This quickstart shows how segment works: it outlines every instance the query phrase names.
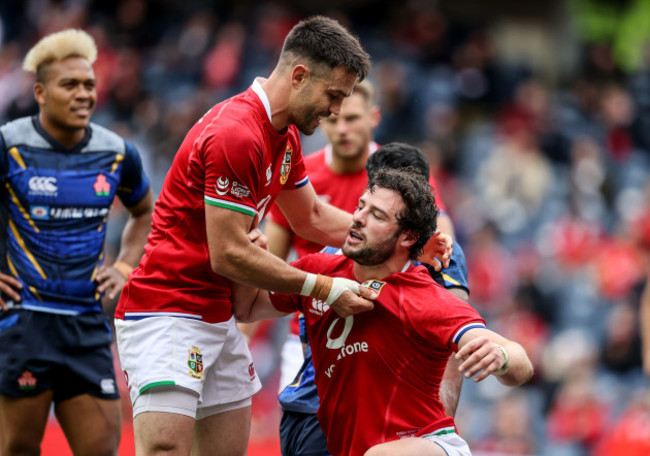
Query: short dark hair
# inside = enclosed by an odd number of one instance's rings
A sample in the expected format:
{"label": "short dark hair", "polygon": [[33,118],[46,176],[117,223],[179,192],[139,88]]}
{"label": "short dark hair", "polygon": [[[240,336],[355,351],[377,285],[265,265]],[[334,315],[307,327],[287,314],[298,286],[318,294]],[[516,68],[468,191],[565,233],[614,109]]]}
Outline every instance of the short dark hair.
{"label": "short dark hair", "polygon": [[356,73],[360,82],[366,77],[370,69],[370,57],[363,49],[358,39],[349,32],[336,20],[323,16],[313,16],[299,22],[286,37],[282,50],[281,59],[285,58],[288,53],[308,59],[316,64],[325,64],[331,68],[343,66],[351,72]]}
{"label": "short dark hair", "polygon": [[382,146],[369,156],[366,166],[369,181],[376,172],[381,168],[401,169],[408,167],[414,168],[414,171],[421,175],[428,180],[429,176],[429,165],[427,160],[423,153],[416,147],[404,143],[394,142]]}
{"label": "short dark hair", "polygon": [[372,194],[377,187],[392,190],[400,194],[405,206],[404,212],[396,215],[398,224],[403,231],[411,232],[417,238],[415,243],[409,248],[409,258],[416,261],[421,255],[425,245],[437,228],[437,218],[439,211],[427,180],[414,168],[410,167],[398,169],[384,168],[379,169],[373,176],[369,184],[369,190]]}

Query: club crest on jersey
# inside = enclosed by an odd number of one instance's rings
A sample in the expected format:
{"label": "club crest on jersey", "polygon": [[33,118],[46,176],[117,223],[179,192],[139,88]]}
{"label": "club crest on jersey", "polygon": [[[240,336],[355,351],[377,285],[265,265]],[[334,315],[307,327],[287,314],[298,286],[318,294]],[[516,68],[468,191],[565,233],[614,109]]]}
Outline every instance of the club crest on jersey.
{"label": "club crest on jersey", "polygon": [[287,145],[284,155],[283,161],[281,167],[281,171],[280,182],[283,186],[287,181],[290,173],[291,167],[291,162],[292,150],[290,146],[291,145]]}
{"label": "club crest on jersey", "polygon": [[100,173],[97,177],[95,183],[93,184],[93,188],[95,191],[96,196],[100,196],[101,197],[105,196],[109,196],[111,188],[109,183],[104,175]]}
{"label": "club crest on jersey", "polygon": [[384,282],[376,280],[369,280],[364,282],[361,286],[368,288],[372,290],[374,290],[378,295],[385,284],[386,286],[386,282]]}
{"label": "club crest on jersey", "polygon": [[229,189],[230,182],[228,178],[223,176],[220,176],[217,180],[215,186],[216,193],[222,196],[226,194],[228,191],[228,187]]}
{"label": "club crest on jersey", "polygon": [[189,354],[188,359],[189,374],[194,378],[201,379],[203,374],[203,369],[202,354],[198,347],[193,346],[189,351],[188,349]]}

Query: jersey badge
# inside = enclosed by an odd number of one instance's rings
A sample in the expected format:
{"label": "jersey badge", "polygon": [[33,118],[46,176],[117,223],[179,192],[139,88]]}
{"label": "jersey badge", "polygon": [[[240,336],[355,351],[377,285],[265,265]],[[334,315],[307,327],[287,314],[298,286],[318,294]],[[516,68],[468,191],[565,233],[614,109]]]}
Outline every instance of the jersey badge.
{"label": "jersey badge", "polygon": [[31,372],[27,370],[23,372],[21,377],[17,379],[19,385],[19,389],[25,391],[29,391],[35,389],[37,383],[37,379],[33,375]]}
{"label": "jersey badge", "polygon": [[223,176],[220,176],[217,180],[215,186],[216,193],[222,196],[226,194],[228,191],[228,187],[229,189],[230,182],[228,178]]}
{"label": "jersey badge", "polygon": [[100,173],[97,177],[95,183],[93,184],[93,188],[97,196],[101,197],[110,195],[110,184],[104,175]]}
{"label": "jersey badge", "polygon": [[288,180],[291,168],[291,162],[292,150],[290,146],[291,145],[287,145],[284,155],[283,161],[281,167],[281,171],[280,182],[283,186],[287,181]]}
{"label": "jersey badge", "polygon": [[188,349],[189,354],[188,359],[189,373],[193,378],[201,379],[203,374],[203,368],[202,355],[199,348],[193,346],[190,351]]}
{"label": "jersey badge", "polygon": [[372,290],[374,290],[378,295],[385,284],[386,286],[386,282],[384,282],[376,280],[369,280],[364,282],[361,286],[368,288]]}

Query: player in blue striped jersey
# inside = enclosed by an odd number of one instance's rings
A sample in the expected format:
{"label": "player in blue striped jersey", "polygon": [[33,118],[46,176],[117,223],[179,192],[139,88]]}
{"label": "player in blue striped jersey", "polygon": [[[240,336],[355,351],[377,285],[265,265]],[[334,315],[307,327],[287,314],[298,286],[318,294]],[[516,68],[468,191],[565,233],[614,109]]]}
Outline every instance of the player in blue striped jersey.
{"label": "player in blue striped jersey", "polygon": [[[139,262],[150,227],[153,197],[138,154],[133,145],[116,134],[89,121],[97,99],[93,66],[97,51],[91,36],[79,30],[66,30],[45,37],[31,49],[24,60],[24,69],[36,73],[34,94],[39,107],[39,115],[14,120],[0,127],[0,177],[3,189],[0,207],[0,347],[0,455],[40,454],[40,448],[51,404],[75,455],[116,455],[120,437],[121,413],[111,351],[112,333],[100,302],[104,293],[112,300],[120,292],[129,273]],[[125,228],[117,261],[106,266],[103,250],[107,219],[116,195],[131,214]]]}

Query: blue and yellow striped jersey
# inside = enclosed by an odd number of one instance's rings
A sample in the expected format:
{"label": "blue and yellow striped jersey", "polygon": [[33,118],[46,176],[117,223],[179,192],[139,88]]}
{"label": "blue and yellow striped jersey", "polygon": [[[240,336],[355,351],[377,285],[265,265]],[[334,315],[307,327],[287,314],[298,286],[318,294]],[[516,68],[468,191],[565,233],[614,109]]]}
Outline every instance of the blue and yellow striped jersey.
{"label": "blue and yellow striped jersey", "polygon": [[36,116],[14,120],[0,127],[0,177],[2,188],[0,209],[0,270],[16,277],[23,283],[22,302],[8,304],[38,311],[73,315],[101,310],[100,296],[96,289],[95,277],[103,262],[103,250],[107,218],[116,195],[127,208],[136,204],[148,193],[149,184],[142,168],[142,163],[135,147],[127,141],[109,130],[93,123],[89,124],[84,139],[72,149],[65,148],[44,131]]}

